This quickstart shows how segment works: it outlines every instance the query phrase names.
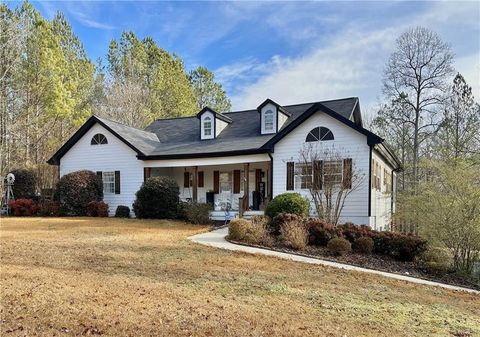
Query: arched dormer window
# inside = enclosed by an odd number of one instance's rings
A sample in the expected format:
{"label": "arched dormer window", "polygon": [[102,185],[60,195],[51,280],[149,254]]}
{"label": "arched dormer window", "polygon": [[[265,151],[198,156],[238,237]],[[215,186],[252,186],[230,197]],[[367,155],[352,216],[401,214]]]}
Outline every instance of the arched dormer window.
{"label": "arched dormer window", "polygon": [[274,114],[272,110],[267,110],[264,114],[264,129],[267,133],[268,132],[274,131]]}
{"label": "arched dormer window", "polygon": [[332,132],[328,128],[324,127],[316,127],[310,131],[306,138],[306,142],[326,141],[330,140],[334,140],[334,136]]}
{"label": "arched dormer window", "polygon": [[93,136],[91,140],[91,145],[97,145],[104,144],[108,144],[107,138],[102,134],[98,133]]}
{"label": "arched dormer window", "polygon": [[203,123],[204,123],[203,128],[204,132],[204,136],[211,136],[212,132],[212,122],[211,117],[207,117],[209,116],[205,117]]}

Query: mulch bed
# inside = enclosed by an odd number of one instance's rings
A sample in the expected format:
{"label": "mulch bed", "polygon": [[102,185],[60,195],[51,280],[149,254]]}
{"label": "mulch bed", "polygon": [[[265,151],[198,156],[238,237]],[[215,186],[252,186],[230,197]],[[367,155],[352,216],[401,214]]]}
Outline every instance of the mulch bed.
{"label": "mulch bed", "polygon": [[302,252],[292,250],[285,247],[278,242],[271,247],[265,247],[232,241],[233,242],[277,251],[299,255],[319,258],[335,262],[343,263],[360,267],[399,274],[402,275],[415,277],[437,282],[479,290],[480,290],[480,283],[462,277],[454,273],[450,273],[439,275],[430,273],[417,262],[408,262],[398,261],[388,256],[373,254],[359,254],[353,252],[343,256],[335,256],[329,253],[326,247],[316,246],[309,246]]}

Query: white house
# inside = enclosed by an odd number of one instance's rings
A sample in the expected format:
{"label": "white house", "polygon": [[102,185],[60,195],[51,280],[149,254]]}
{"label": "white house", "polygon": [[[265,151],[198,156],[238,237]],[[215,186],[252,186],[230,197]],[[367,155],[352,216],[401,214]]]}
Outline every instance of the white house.
{"label": "white house", "polygon": [[383,139],[363,127],[358,97],[282,106],[269,99],[253,110],[219,113],[205,107],[196,116],[156,120],[144,130],[134,128],[93,115],[48,161],[51,165],[59,165],[60,176],[74,171],[88,169],[102,176],[104,187],[104,199],[109,205],[110,212],[114,213],[118,205],[132,206],[136,192],[144,181],[151,176],[171,176],[179,182],[181,199],[213,203],[215,207],[212,217],[223,215],[222,208],[228,201],[234,212],[247,215],[257,211],[261,212],[264,206],[272,197],[285,192],[298,192],[309,198],[308,186],[315,179],[332,179],[302,164],[300,153],[304,144],[314,144],[336,149],[341,156],[334,161],[326,159],[323,165],[329,165],[339,183],[351,176],[352,165],[363,178],[357,188],[348,195],[342,213],[341,222],[368,224],[377,229],[382,229],[389,224],[395,203],[395,174],[401,167],[400,162],[385,144]]}

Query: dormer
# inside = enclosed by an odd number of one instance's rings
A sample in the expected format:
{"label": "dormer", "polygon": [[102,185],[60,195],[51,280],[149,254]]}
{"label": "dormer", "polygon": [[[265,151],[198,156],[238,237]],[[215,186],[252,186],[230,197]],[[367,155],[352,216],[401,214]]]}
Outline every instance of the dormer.
{"label": "dormer", "polygon": [[215,139],[232,120],[229,117],[217,112],[210,108],[205,107],[197,114],[197,118],[199,118],[200,122],[200,136],[202,140]]}
{"label": "dormer", "polygon": [[275,102],[270,99],[266,99],[257,109],[260,114],[260,124],[261,134],[273,134],[279,131],[290,116],[290,113],[281,106]]}

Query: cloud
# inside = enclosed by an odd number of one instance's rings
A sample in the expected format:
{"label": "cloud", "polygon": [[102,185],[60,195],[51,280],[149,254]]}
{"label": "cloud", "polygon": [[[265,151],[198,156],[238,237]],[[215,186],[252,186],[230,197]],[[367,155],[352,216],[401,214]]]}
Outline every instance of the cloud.
{"label": "cloud", "polygon": [[267,97],[286,105],[294,103],[353,96],[360,96],[363,110],[371,110],[377,103],[381,94],[381,82],[384,66],[395,45],[395,38],[410,26],[422,25],[439,32],[443,39],[454,42],[454,50],[461,49],[461,56],[457,57],[455,65],[462,73],[478,93],[480,84],[478,50],[479,52],[478,4],[456,4],[432,3],[415,15],[407,15],[408,19],[398,16],[382,25],[374,21],[351,21],[348,25],[343,25],[334,32],[310,42],[313,47],[295,58],[276,55],[263,62],[254,58],[241,59],[231,64],[218,68],[215,73],[225,86],[230,95],[235,109],[244,109],[256,106]]}

